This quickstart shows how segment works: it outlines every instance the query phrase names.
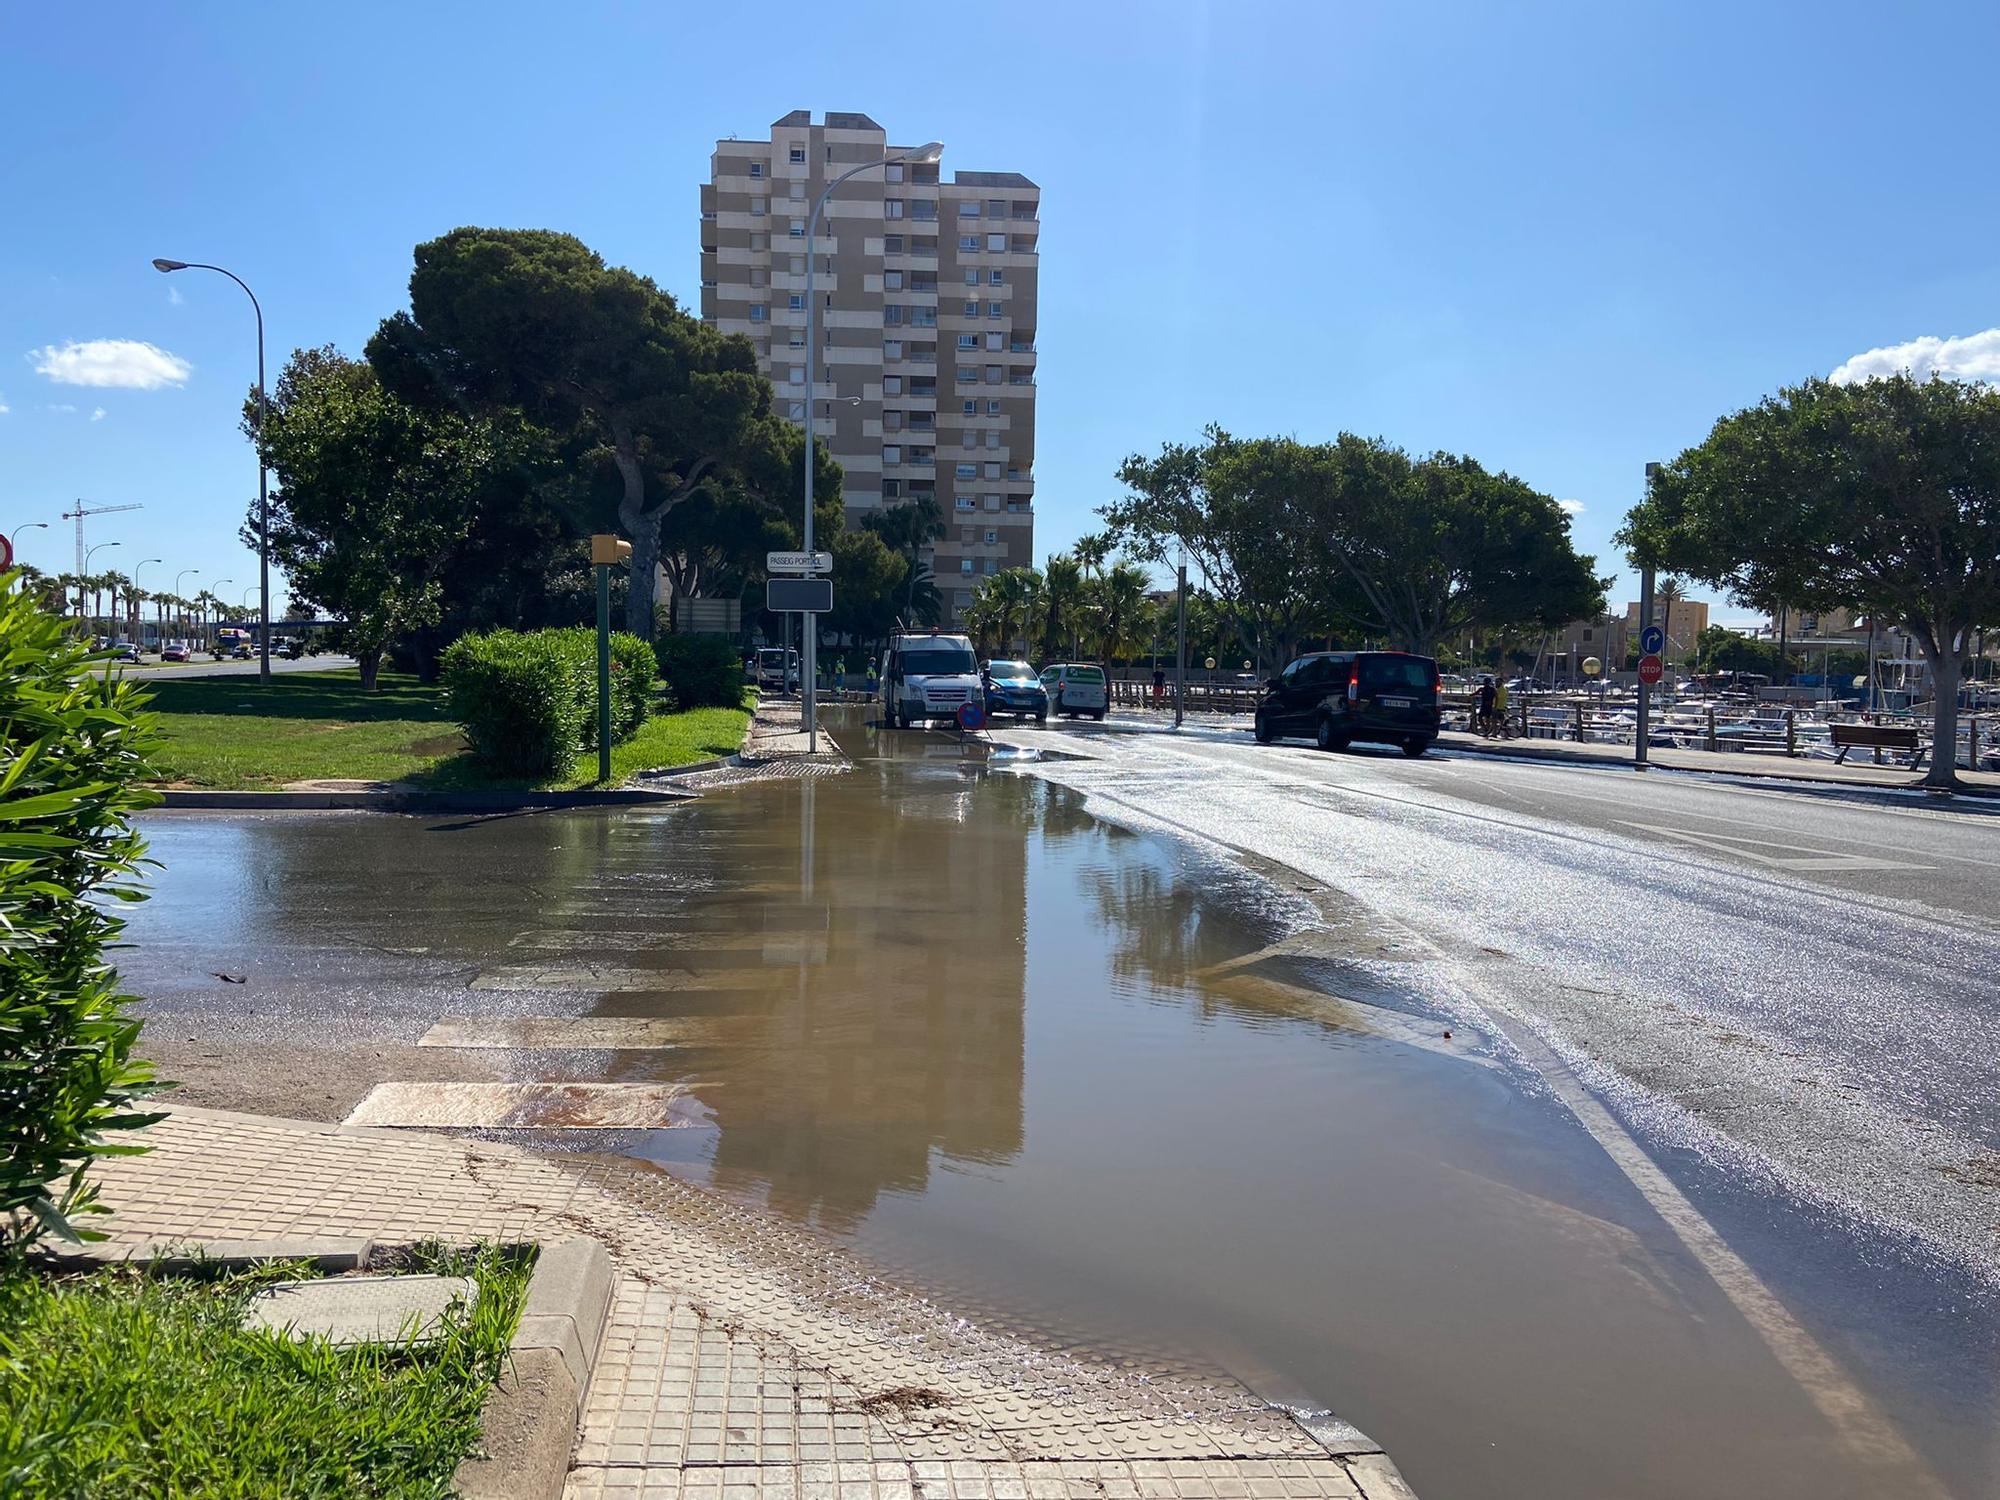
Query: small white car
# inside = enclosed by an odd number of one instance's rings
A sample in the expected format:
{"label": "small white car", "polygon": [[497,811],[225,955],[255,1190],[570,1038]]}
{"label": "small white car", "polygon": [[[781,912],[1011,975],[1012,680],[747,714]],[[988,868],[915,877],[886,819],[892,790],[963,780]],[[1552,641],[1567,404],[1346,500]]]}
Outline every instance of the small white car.
{"label": "small white car", "polygon": [[976,655],[969,637],[934,632],[892,635],[882,661],[880,675],[881,717],[884,728],[917,727],[934,720],[954,721],[965,704],[974,704],[984,713],[985,694]]}
{"label": "small white car", "polygon": [[1055,664],[1043,669],[1040,681],[1048,697],[1051,712],[1060,716],[1075,716],[1086,714],[1100,721],[1105,718],[1108,708],[1108,684],[1102,668],[1094,664]]}

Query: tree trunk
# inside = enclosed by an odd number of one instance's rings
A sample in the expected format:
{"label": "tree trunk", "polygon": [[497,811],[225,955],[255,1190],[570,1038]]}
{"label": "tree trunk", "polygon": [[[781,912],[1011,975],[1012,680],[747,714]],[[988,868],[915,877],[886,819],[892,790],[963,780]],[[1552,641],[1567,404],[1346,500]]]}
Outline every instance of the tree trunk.
{"label": "tree trunk", "polygon": [[1940,649],[1933,651],[1927,641],[1921,645],[1931,672],[1934,695],[1933,740],[1929,768],[1921,784],[1931,789],[1954,790],[1960,785],[1956,774],[1957,740],[1957,697],[1961,668],[1960,650],[1954,645],[1955,633],[1948,627],[1936,631]]}
{"label": "tree trunk", "polygon": [[382,654],[382,647],[358,649],[357,656],[361,688],[365,692],[371,693],[377,690],[377,683]]}
{"label": "tree trunk", "polygon": [[[626,609],[626,630],[651,642],[656,634],[654,614],[656,567],[659,554],[660,516],[647,517],[642,514],[636,523],[629,522],[632,553],[628,566]],[[621,520],[625,516],[621,506]]]}

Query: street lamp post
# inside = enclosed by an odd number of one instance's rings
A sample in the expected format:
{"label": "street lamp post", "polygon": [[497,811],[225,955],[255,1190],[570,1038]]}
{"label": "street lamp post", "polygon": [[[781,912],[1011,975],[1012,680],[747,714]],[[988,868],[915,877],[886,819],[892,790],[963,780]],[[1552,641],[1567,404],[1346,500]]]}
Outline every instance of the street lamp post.
{"label": "street lamp post", "polygon": [[[91,561],[98,550],[104,550],[121,545],[121,542],[113,541],[98,544],[89,548],[85,557],[84,576],[78,579],[79,589],[79,614],[85,613],[83,607],[88,592],[87,580],[90,576]],[[94,620],[88,623],[94,624]]]}
{"label": "street lamp post", "polygon": [[143,637],[142,622],[142,600],[143,596],[139,581],[140,570],[148,564],[163,562],[161,558],[144,559],[134,565],[132,576],[132,626],[134,637],[133,644],[135,648],[140,645]]}
{"label": "street lamp post", "polygon": [[[804,549],[809,555],[815,550],[814,493],[816,346],[817,312],[814,295],[817,226],[828,199],[836,188],[859,173],[900,162],[931,163],[940,160],[944,148],[941,142],[933,142],[855,166],[829,181],[814,201],[807,225],[805,305],[806,319],[806,378],[804,467]],[[816,753],[816,665],[817,621],[807,616],[803,668],[802,720],[809,737],[809,752]]]}
{"label": "street lamp post", "polygon": [[[173,594],[177,602],[177,630],[185,630],[185,615],[178,601],[182,599],[181,590],[181,580],[190,574],[198,576],[201,571],[197,568],[183,569],[177,574]],[[190,651],[190,661],[192,656]]]}
{"label": "street lamp post", "polygon": [[20,534],[27,529],[48,529],[50,523],[26,523],[16,528],[9,536],[9,555],[18,558],[17,540]]}
{"label": "street lamp post", "polygon": [[242,289],[251,302],[256,321],[258,372],[258,405],[257,438],[259,465],[258,546],[260,568],[260,679],[267,682],[270,677],[270,608],[268,542],[268,472],[264,461],[263,434],[268,411],[265,378],[265,343],[261,307],[254,293],[240,277],[220,266],[156,258],[151,262],[157,271],[168,273],[188,269],[206,269],[226,276]]}

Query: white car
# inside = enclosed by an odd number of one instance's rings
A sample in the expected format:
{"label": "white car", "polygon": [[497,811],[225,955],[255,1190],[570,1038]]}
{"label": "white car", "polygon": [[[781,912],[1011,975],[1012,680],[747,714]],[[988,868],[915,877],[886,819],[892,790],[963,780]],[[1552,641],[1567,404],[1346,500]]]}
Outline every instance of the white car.
{"label": "white car", "polygon": [[1050,711],[1058,716],[1088,714],[1101,722],[1107,714],[1109,697],[1107,680],[1102,668],[1094,664],[1056,664],[1043,669],[1040,681],[1049,698]]}
{"label": "white car", "polygon": [[799,653],[782,648],[766,648],[759,651],[756,658],[756,685],[762,690],[784,692],[796,690],[800,684]]}
{"label": "white car", "polygon": [[892,635],[880,668],[882,719],[884,728],[920,727],[927,721],[956,720],[962,707],[972,703],[984,714],[985,696],[976,655],[969,637],[932,632]]}

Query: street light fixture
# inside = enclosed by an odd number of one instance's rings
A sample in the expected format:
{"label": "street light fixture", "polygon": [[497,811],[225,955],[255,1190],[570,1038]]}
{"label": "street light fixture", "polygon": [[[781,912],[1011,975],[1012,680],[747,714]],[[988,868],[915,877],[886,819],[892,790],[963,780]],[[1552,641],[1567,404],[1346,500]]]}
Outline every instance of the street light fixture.
{"label": "street light fixture", "polygon": [[263,435],[268,412],[265,378],[265,343],[261,307],[254,293],[242,279],[226,269],[212,264],[183,262],[164,258],[154,258],[151,263],[161,274],[190,269],[205,269],[224,275],[237,284],[251,301],[256,322],[258,370],[258,402],[257,441],[259,461],[258,549],[260,566],[260,679],[268,683],[271,673],[269,649],[270,617],[268,536],[268,473],[264,458]]}
{"label": "street light fixture", "polygon": [[[804,551],[810,555],[815,549],[814,526],[814,484],[816,349],[817,310],[814,296],[817,226],[830,195],[843,183],[863,172],[902,162],[923,164],[939,162],[944,148],[942,142],[934,141],[855,166],[831,180],[815,199],[807,224],[805,305],[806,317],[806,379],[804,468]],[[806,618],[803,670],[802,720],[809,737],[809,753],[816,753],[816,672],[817,620]]]}
{"label": "street light fixture", "polygon": [[86,580],[90,577],[91,562],[97,550],[104,550],[121,545],[118,541],[97,544],[86,551],[83,576],[78,579],[79,595],[79,616],[85,613],[85,602],[88,596]]}
{"label": "street light fixture", "polygon": [[140,644],[143,634],[141,627],[142,593],[139,584],[140,569],[149,564],[163,562],[162,558],[149,558],[142,560],[134,565],[131,582],[132,592],[132,622],[135,648]]}
{"label": "street light fixture", "polygon": [[9,550],[10,556],[17,556],[18,552],[16,543],[21,532],[30,529],[49,529],[49,523],[24,523],[21,527],[16,527],[9,537]]}
{"label": "street light fixture", "polygon": [[177,617],[177,630],[185,630],[185,613],[181,603],[181,580],[190,574],[199,576],[200,572],[199,568],[182,569],[176,576],[173,592],[176,601]]}

